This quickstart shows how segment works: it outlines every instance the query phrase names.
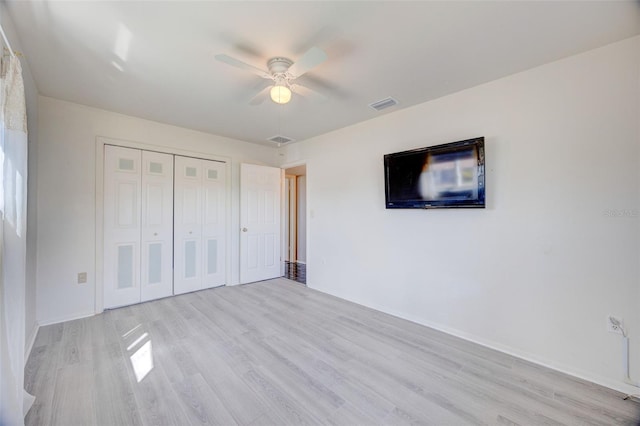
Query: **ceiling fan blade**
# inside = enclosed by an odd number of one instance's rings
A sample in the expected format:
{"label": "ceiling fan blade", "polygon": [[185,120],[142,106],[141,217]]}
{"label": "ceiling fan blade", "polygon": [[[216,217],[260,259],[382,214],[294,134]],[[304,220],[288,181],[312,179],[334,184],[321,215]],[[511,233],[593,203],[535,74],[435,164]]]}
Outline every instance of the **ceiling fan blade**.
{"label": "ceiling fan blade", "polygon": [[271,79],[271,76],[268,72],[253,66],[234,58],[223,54],[215,55],[215,59],[219,61],[243,70],[248,71],[261,77],[267,79]]}
{"label": "ceiling fan blade", "polygon": [[292,90],[293,92],[302,96],[308,98],[318,101],[324,101],[328,100],[328,97],[308,87],[298,84],[292,84]]}
{"label": "ceiling fan blade", "polygon": [[270,85],[263,89],[257,94],[249,101],[249,105],[253,106],[262,104],[269,96],[270,91],[272,86]]}
{"label": "ceiling fan blade", "polygon": [[327,56],[325,52],[321,49],[317,47],[313,47],[303,54],[301,58],[288,69],[288,72],[296,78],[301,76],[307,72],[314,68],[326,60]]}

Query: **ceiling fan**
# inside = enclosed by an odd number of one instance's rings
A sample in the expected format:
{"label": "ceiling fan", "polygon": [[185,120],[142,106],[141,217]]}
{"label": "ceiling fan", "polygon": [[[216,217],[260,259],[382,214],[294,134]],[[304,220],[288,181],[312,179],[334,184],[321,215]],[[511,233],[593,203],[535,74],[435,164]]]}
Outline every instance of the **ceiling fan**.
{"label": "ceiling fan", "polygon": [[326,53],[321,49],[317,47],[312,47],[301,56],[295,63],[289,59],[282,57],[274,57],[267,62],[268,71],[258,68],[227,55],[221,54],[215,56],[216,60],[243,70],[248,71],[270,81],[268,85],[252,98],[249,104],[254,105],[261,104],[269,95],[272,101],[279,104],[286,104],[291,100],[292,92],[304,96],[323,99],[326,97],[311,89],[296,82],[295,80],[322,63],[327,59]]}

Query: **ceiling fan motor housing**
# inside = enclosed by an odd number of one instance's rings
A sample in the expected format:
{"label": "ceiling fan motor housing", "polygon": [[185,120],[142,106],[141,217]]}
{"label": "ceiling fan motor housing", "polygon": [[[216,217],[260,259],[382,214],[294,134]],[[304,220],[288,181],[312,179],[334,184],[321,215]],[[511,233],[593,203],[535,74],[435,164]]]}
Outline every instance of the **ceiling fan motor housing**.
{"label": "ceiling fan motor housing", "polygon": [[286,58],[279,57],[275,57],[268,61],[268,66],[269,70],[273,75],[282,74],[286,73],[293,63],[294,62]]}

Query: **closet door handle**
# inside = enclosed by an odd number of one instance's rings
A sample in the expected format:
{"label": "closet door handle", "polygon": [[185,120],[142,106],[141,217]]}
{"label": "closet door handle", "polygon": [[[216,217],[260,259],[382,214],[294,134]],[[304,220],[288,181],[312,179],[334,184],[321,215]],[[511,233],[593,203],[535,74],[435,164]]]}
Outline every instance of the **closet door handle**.
{"label": "closet door handle", "polygon": [[246,232],[249,230],[245,227],[243,227],[242,230],[242,232]]}

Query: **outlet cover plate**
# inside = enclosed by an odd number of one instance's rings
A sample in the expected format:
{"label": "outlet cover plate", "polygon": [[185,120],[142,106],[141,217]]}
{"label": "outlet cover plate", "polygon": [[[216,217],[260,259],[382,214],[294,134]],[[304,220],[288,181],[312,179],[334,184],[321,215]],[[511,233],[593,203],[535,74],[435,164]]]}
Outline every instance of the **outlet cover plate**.
{"label": "outlet cover plate", "polygon": [[621,334],[622,334],[622,329],[611,321],[611,317],[612,318],[616,319],[619,323],[623,325],[623,321],[622,318],[614,315],[607,315],[606,321],[607,325],[607,331],[614,333]]}

